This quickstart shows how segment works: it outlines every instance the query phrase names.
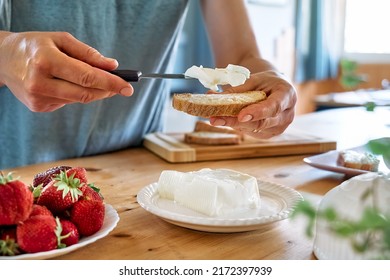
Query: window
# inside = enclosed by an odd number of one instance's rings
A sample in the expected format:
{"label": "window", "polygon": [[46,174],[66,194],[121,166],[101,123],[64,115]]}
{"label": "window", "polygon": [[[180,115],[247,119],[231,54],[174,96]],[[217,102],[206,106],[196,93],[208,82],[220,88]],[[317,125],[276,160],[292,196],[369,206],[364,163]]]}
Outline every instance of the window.
{"label": "window", "polygon": [[375,62],[390,63],[390,38],[389,34],[390,18],[389,14],[390,10],[390,0],[346,0],[345,13],[344,46],[344,56],[362,62]]}

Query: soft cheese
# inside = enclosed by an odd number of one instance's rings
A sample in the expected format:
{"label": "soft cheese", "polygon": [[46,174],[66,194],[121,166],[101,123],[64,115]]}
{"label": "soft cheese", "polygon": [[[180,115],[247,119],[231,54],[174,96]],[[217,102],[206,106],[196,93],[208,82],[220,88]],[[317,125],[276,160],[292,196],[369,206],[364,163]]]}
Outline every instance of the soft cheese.
{"label": "soft cheese", "polygon": [[164,170],[160,176],[157,189],[160,197],[172,200],[185,207],[209,216],[218,216],[228,214],[234,212],[260,208],[260,196],[256,178],[250,175],[227,169],[210,169],[206,168],[198,171],[188,172],[182,172],[170,170]]}
{"label": "soft cheese", "polygon": [[224,85],[229,84],[233,86],[237,86],[243,84],[250,76],[250,72],[246,67],[230,64],[225,68],[214,68],[216,69],[194,66],[191,67],[185,71],[185,76],[192,77],[197,79],[207,88],[217,91],[218,89],[218,85]]}

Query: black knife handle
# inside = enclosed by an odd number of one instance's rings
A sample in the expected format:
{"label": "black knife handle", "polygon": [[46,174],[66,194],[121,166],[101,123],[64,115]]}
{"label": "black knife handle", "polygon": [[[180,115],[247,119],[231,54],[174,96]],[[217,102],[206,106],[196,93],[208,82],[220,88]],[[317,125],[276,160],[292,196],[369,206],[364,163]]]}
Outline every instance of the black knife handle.
{"label": "black knife handle", "polygon": [[110,73],[118,76],[127,81],[132,82],[137,82],[139,81],[142,74],[142,72],[138,70],[112,70],[114,71],[109,71]]}

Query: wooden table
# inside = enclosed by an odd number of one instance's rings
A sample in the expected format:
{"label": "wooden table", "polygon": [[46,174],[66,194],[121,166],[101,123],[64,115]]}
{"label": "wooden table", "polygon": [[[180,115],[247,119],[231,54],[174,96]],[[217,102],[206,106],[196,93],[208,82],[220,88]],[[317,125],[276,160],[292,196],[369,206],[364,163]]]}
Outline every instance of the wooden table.
{"label": "wooden table", "polygon": [[[269,157],[263,158],[187,163],[169,163],[143,148],[137,148],[92,157],[80,158],[27,166],[12,170],[28,184],[36,173],[56,165],[82,166],[88,169],[89,180],[100,187],[107,203],[112,205],[118,211],[120,218],[118,225],[108,236],[80,249],[56,258],[60,259],[138,259],[142,260],[163,259],[316,259],[312,252],[313,241],[305,237],[304,230],[305,221],[285,220],[267,225],[258,230],[241,233],[210,233],[191,230],[170,224],[144,210],[136,201],[137,192],[145,186],[157,180],[162,170],[171,169],[182,171],[191,171],[206,167],[213,168],[229,168],[248,173],[261,179],[291,187],[303,193],[322,195],[345,180],[344,175],[317,169],[305,164],[302,160],[306,155]],[[319,136],[330,137],[337,140],[339,149],[361,145],[371,138],[390,136],[390,110],[386,108],[379,108],[374,113],[365,111],[364,108],[349,108],[347,109],[336,109],[303,115],[296,118],[291,128],[304,130]]]}

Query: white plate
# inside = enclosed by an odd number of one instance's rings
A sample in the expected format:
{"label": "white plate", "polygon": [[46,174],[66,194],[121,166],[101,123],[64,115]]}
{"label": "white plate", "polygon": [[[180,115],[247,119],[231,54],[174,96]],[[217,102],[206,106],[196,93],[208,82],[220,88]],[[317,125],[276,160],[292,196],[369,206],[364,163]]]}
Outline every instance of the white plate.
{"label": "white plate", "polygon": [[147,211],[163,219],[168,222],[179,226],[202,231],[211,232],[241,232],[259,229],[262,225],[274,222],[288,218],[296,203],[302,199],[301,194],[293,189],[272,183],[262,181],[258,181],[259,188],[261,199],[261,208],[218,217],[211,217],[182,206],[170,200],[160,198],[157,192],[157,183],[150,184],[142,189],[137,196],[138,203]]}
{"label": "white plate", "polygon": [[104,222],[102,227],[99,231],[94,234],[90,236],[81,238],[78,243],[68,247],[61,249],[57,249],[49,251],[44,252],[23,254],[15,256],[0,256],[0,260],[12,260],[21,259],[25,260],[30,259],[45,259],[52,258],[66,254],[76,250],[87,245],[96,241],[104,237],[115,228],[119,220],[118,212],[109,204],[105,204],[105,217]]}
{"label": "white plate", "polygon": [[[337,159],[340,151],[334,150],[322,154],[316,155],[309,157],[303,159],[304,162],[314,167],[325,170],[344,174],[348,176],[354,176],[370,172],[368,171],[362,170],[349,168],[337,165]],[[378,168],[378,171],[389,172],[381,157],[377,158],[381,160]],[[354,150],[358,152],[363,152],[368,151],[364,145],[348,149],[349,150]]]}

